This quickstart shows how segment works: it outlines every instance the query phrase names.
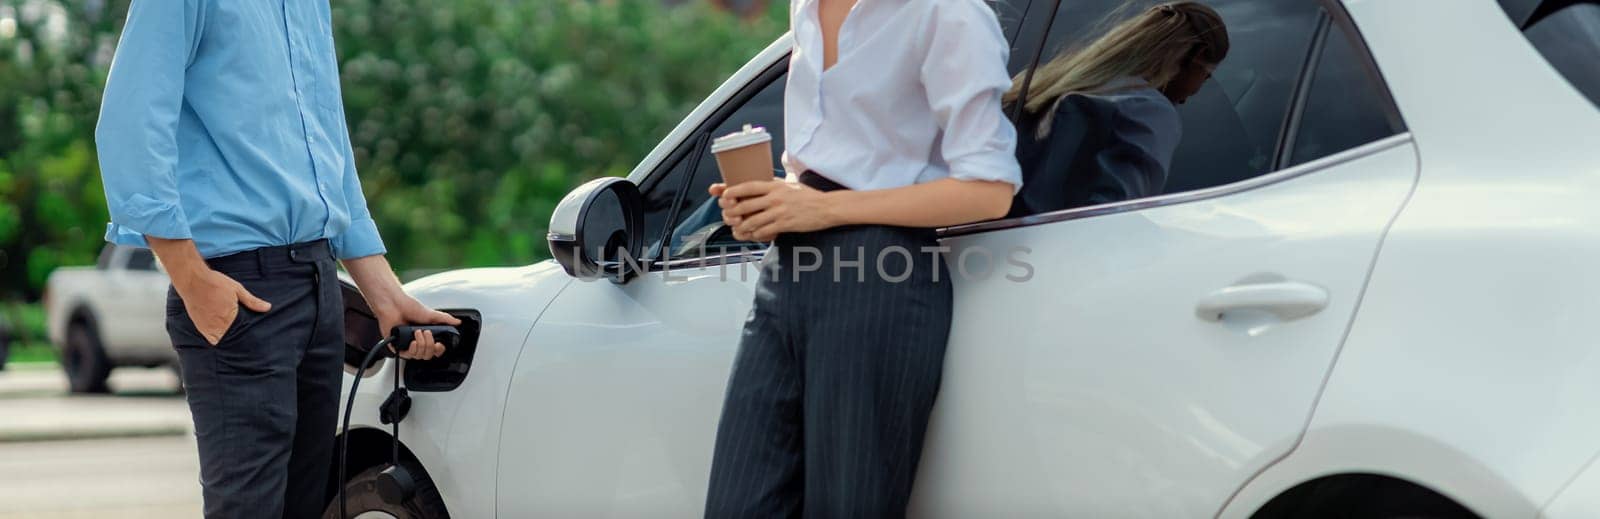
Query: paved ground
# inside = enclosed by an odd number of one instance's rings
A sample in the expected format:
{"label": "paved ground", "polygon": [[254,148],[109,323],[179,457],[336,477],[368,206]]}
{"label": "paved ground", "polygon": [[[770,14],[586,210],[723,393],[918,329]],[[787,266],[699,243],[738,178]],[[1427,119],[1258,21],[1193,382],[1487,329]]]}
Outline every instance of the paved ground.
{"label": "paved ground", "polygon": [[109,381],[116,395],[68,396],[64,379],[58,370],[12,366],[0,372],[0,519],[69,519],[111,517],[140,519],[200,517],[200,499],[196,453],[186,404],[177,390],[177,378],[167,369],[118,369]]}
{"label": "paved ground", "polygon": [[[0,372],[0,399],[46,396],[60,396],[66,394],[68,383],[58,366],[54,364],[14,364],[7,365],[5,370]],[[177,394],[178,384],[177,377],[170,368],[121,368],[113,371],[108,383],[114,393],[122,395],[151,395],[172,396]]]}
{"label": "paved ground", "polygon": [[198,466],[193,436],[175,436],[116,439],[0,443],[0,519],[67,519],[113,517],[128,519],[175,519],[200,517],[200,488],[197,480]]}
{"label": "paved ground", "polygon": [[177,378],[170,370],[130,368],[116,370],[109,381],[115,395],[67,395],[65,378],[56,369],[13,369],[0,372],[0,443],[6,442],[188,434],[191,426],[186,403],[177,392]]}

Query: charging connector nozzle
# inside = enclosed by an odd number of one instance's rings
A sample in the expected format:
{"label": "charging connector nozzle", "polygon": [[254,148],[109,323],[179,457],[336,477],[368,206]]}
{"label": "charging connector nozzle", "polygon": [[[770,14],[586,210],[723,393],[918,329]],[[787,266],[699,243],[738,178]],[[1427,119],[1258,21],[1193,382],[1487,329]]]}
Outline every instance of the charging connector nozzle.
{"label": "charging connector nozzle", "polygon": [[461,335],[456,327],[448,325],[401,325],[393,328],[390,337],[390,346],[397,352],[407,351],[414,340],[415,332],[420,331],[428,331],[432,333],[434,340],[440,343],[447,349],[455,348],[460,339]]}

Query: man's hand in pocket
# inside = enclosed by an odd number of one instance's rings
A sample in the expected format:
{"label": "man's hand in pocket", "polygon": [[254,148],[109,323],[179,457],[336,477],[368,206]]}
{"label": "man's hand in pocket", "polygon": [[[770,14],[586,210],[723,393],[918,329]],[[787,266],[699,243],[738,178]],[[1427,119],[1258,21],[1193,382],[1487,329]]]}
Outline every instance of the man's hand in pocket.
{"label": "man's hand in pocket", "polygon": [[203,271],[191,274],[183,285],[178,284],[178,278],[174,276],[174,286],[183,301],[187,313],[196,328],[212,346],[216,346],[237,318],[240,306],[259,313],[269,311],[271,304],[253,295],[238,282],[224,274],[207,268]]}
{"label": "man's hand in pocket", "polygon": [[240,306],[259,313],[270,310],[271,304],[251,294],[239,283],[226,275],[211,269],[199,254],[191,239],[169,239],[147,236],[147,241],[168,272],[173,286],[184,303],[186,312],[197,329],[211,346],[216,346],[237,318]]}

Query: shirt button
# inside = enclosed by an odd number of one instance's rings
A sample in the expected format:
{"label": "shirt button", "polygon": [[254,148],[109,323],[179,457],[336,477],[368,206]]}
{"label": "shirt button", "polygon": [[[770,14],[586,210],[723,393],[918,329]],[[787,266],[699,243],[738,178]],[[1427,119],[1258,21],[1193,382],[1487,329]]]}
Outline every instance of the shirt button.
{"label": "shirt button", "polygon": [[315,139],[311,136],[307,136],[306,138],[306,142],[309,143],[314,143]]}

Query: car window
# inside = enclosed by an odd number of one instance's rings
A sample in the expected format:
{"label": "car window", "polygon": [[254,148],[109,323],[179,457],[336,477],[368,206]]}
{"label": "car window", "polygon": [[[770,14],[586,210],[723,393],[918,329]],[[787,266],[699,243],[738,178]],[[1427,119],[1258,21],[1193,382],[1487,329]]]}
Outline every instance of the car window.
{"label": "car window", "polygon": [[[673,162],[673,166],[658,173],[650,175],[640,187],[643,198],[643,215],[644,231],[646,238],[644,259],[655,258],[659,256],[663,237],[667,232],[668,219],[679,212],[685,202],[683,197],[684,189],[693,170],[697,158],[685,150],[669,156],[668,160]],[[698,137],[689,140],[686,146],[698,146],[702,139]]]}
{"label": "car window", "polygon": [[1174,155],[1165,192],[1171,193],[1202,189],[1244,180],[1270,172],[1293,92],[1301,74],[1321,12],[1317,0],[1220,0],[1208,3],[1217,9],[1228,25],[1231,44],[1230,53],[1201,91],[1179,108],[1184,130],[1183,138]]}
{"label": "car window", "polygon": [[[1050,24],[1050,30],[1044,41],[1044,60],[1077,46],[1088,43],[1111,26],[1139,12],[1145,5],[1138,2],[1128,2],[1124,0],[1062,0],[1053,22],[1048,21],[1048,8],[1040,9],[1038,27],[1042,28],[1046,22]],[[1051,2],[1045,1],[1043,5],[1048,6]]]}
{"label": "car window", "polygon": [[1316,65],[1297,131],[1292,139],[1290,165],[1296,165],[1397,134],[1402,130],[1397,121],[1391,121],[1383,88],[1363,66],[1359,51],[1343,29],[1334,28],[1329,31]]}
{"label": "car window", "polygon": [[1562,75],[1593,103],[1600,107],[1600,4],[1589,3],[1573,5],[1549,15],[1536,23],[1525,31],[1526,37]]}
{"label": "car window", "polygon": [[[682,259],[763,245],[734,240],[721,223],[720,212],[705,190],[721,176],[709,151],[710,139],[736,130],[746,123],[764,126],[773,137],[773,160],[775,177],[783,174],[778,162],[782,149],[784,75],[779,75],[711,130],[687,141],[667,159],[671,167],[649,177],[640,188],[644,196],[645,258],[660,258],[663,253],[674,259]],[[1015,74],[1025,66],[1032,53],[1022,51],[1030,46],[1018,40],[1018,35],[1033,0],[989,0],[1007,38],[1013,42],[1009,72]]]}
{"label": "car window", "polygon": [[[1216,9],[1226,22],[1230,38],[1230,53],[1199,92],[1178,108],[1182,123],[1182,138],[1172,158],[1163,194],[1207,188],[1259,176],[1273,169],[1279,141],[1293,96],[1318,26],[1321,6],[1317,0],[1211,0],[1202,2]],[[1148,4],[1121,0],[1062,0],[1056,20],[1045,41],[1045,61],[1088,44],[1125,19],[1139,14]]]}
{"label": "car window", "polygon": [[1498,0],[1502,8],[1518,27],[1523,27],[1534,12],[1544,0]]}
{"label": "car window", "polygon": [[786,74],[773,79],[694,144],[695,150],[686,156],[681,167],[692,174],[685,190],[680,209],[664,236],[667,257],[671,259],[683,259],[735,251],[765,245],[735,240],[722,222],[720,209],[707,191],[711,184],[720,181],[720,171],[709,149],[710,138],[736,132],[746,124],[765,127],[773,139],[771,163],[775,177],[784,175],[779,162],[782,151],[783,133],[783,106]]}
{"label": "car window", "polygon": [[1047,4],[1052,0],[1001,0],[992,2],[992,6],[1001,25],[1004,35],[1011,44],[1008,67],[1008,72],[1014,75],[1026,68],[1038,49],[1039,37],[1044,23],[1034,20],[1028,20],[1026,16],[1033,3]]}
{"label": "car window", "polygon": [[1032,0],[991,0],[991,6],[994,10],[1007,39],[1014,42],[1029,6]]}
{"label": "car window", "polygon": [[152,252],[148,249],[140,248],[131,249],[126,268],[132,271],[152,271],[156,270],[156,259]]}

